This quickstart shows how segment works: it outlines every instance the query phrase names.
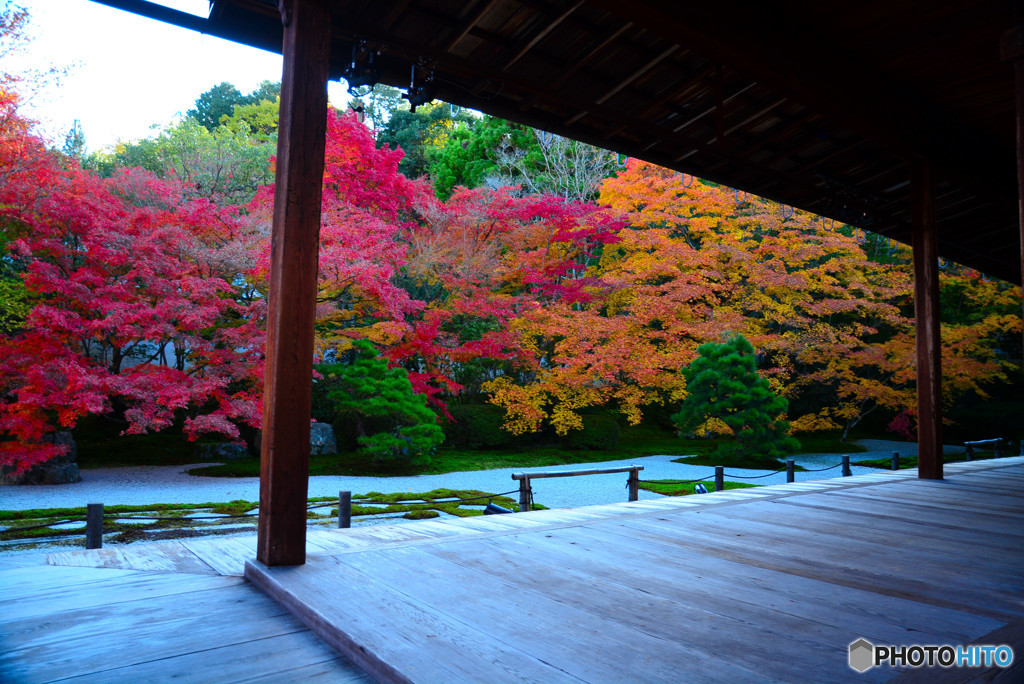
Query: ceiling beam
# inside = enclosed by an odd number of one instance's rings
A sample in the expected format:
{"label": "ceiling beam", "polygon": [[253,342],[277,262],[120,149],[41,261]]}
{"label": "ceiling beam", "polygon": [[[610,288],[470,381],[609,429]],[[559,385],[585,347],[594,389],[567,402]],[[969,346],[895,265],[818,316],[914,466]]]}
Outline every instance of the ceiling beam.
{"label": "ceiling beam", "polygon": [[735,0],[681,4],[673,0],[634,0],[628,4],[613,0],[589,0],[593,4],[614,15],[631,20],[655,36],[683,44],[708,58],[728,63],[831,118],[911,160],[927,159],[960,182],[986,186],[985,192],[1003,196],[1016,194],[1014,175],[1003,167],[1014,165],[1014,157],[988,139],[988,132],[970,130],[935,103],[925,102],[901,84],[895,83],[826,43],[827,37],[802,28],[797,19],[780,10],[778,3]]}
{"label": "ceiling beam", "polygon": [[585,0],[578,0],[571,5],[556,18],[550,22],[527,43],[503,66],[502,71],[506,71],[542,40],[554,29],[558,26],[583,4]]}

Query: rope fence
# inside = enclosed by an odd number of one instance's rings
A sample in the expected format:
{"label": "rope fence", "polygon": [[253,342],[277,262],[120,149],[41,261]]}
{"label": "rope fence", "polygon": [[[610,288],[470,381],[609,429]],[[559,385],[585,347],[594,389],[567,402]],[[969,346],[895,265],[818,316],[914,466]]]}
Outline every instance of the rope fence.
{"label": "rope fence", "polygon": [[638,482],[647,483],[674,484],[691,484],[708,481],[714,478],[714,473],[708,477],[690,480],[646,480],[642,479]]}
{"label": "rope fence", "polygon": [[[487,500],[485,514],[514,512],[493,503],[495,498],[519,493],[519,512],[531,510],[533,506],[532,479],[611,473],[630,472],[626,485],[629,490],[629,501],[638,501],[639,483],[674,485],[698,484],[714,480],[715,491],[724,491],[726,478],[747,481],[767,478],[786,472],[788,484],[795,481],[795,459],[788,458],[785,470],[776,470],[758,475],[741,475],[725,472],[724,466],[715,466],[713,473],[705,477],[685,480],[650,480],[638,478],[643,466],[631,466],[602,469],[523,473],[513,473],[512,478],[520,481],[519,488],[505,492],[468,497],[452,497],[441,499],[427,499],[411,504],[401,501],[382,501],[374,499],[356,499],[355,504],[388,506],[401,505],[459,504]],[[52,522],[24,527],[9,528],[3,532],[26,532],[73,523],[86,523],[86,549],[102,548],[103,519],[188,522],[194,520],[221,520],[257,518],[258,512],[188,516],[134,515],[103,511],[103,503],[87,504],[87,517],[69,517]],[[350,491],[340,491],[338,499],[307,504],[307,511],[338,506],[338,528],[351,527],[351,508],[353,501]],[[1001,455],[1002,439],[965,442],[967,462],[973,460],[975,448],[994,445],[997,458]],[[842,477],[851,477],[850,455],[843,455],[841,463],[821,468],[804,468],[805,472],[818,473],[842,468]],[[891,470],[900,470],[900,453],[893,450],[891,458]],[[1020,456],[1024,456],[1023,442]]]}
{"label": "rope fence", "polygon": [[813,469],[809,468],[803,468],[807,472],[823,472],[831,470],[842,467],[842,463],[828,467],[824,468]]}
{"label": "rope fence", "polygon": [[765,478],[773,476],[780,473],[787,472],[786,470],[776,470],[762,475],[754,476],[741,476],[734,474],[726,473],[725,475],[731,478],[741,480],[753,480]]}
{"label": "rope fence", "polygon": [[[795,460],[791,458],[786,460],[786,468],[782,470],[776,470],[758,475],[741,475],[734,473],[726,473],[723,466],[715,466],[714,475],[715,491],[723,491],[725,487],[725,478],[727,477],[733,480],[747,481],[767,478],[785,472],[787,476],[787,483],[795,482]],[[824,472],[839,468],[843,469],[842,476],[851,476],[850,459],[849,455],[843,455],[841,463],[829,467],[812,469],[805,468],[805,472]],[[711,479],[710,477],[688,480],[640,480],[640,482],[679,485],[702,483]]]}

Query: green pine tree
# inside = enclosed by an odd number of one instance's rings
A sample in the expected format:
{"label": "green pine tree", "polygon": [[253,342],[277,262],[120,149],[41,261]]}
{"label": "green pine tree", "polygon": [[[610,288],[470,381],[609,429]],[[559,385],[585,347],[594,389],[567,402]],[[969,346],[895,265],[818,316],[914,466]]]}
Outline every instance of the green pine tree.
{"label": "green pine tree", "polygon": [[707,343],[698,348],[699,356],[683,372],[687,382],[688,395],[677,414],[671,417],[683,431],[690,431],[711,418],[718,418],[733,431],[735,443],[721,445],[716,454],[724,462],[755,461],[770,461],[798,450],[799,442],[787,435],[790,423],[779,418],[788,408],[788,400],[773,393],[765,379],[757,373],[753,346],[741,335],[734,335],[721,344]]}
{"label": "green pine tree", "polygon": [[382,466],[400,467],[408,465],[419,466],[429,464],[431,454],[444,440],[443,430],[437,423],[436,415],[426,406],[426,396],[415,393],[404,369],[390,367],[369,341],[356,340],[349,356],[351,363],[324,364],[316,367],[322,378],[316,382],[314,393],[314,411],[321,414],[327,413],[354,426],[361,451]]}

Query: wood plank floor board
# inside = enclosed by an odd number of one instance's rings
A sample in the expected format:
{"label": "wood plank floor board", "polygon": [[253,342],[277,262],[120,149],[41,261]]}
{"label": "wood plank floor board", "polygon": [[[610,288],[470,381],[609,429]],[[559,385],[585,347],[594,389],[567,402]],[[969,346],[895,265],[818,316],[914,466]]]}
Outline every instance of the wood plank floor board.
{"label": "wood plank floor board", "polygon": [[220,539],[196,539],[182,540],[182,545],[202,560],[220,575],[228,575],[239,576],[243,574],[245,561],[255,556],[255,550],[248,544],[234,538]]}
{"label": "wood plank floor board", "polygon": [[[252,678],[239,680],[237,684],[374,684],[374,680],[353,665],[347,657],[339,654],[335,649],[327,646],[335,656],[335,659],[294,667],[288,670],[262,674]],[[326,642],[316,639],[326,646]],[[289,653],[289,658],[294,657]]]}
{"label": "wood plank floor board", "polygon": [[[303,627],[300,631],[251,640],[214,648],[204,649],[76,676],[63,680],[72,684],[84,684],[108,682],[218,682],[224,684],[243,682],[305,683],[318,681],[339,684],[372,684],[372,680],[354,667],[349,660],[322,641],[314,637]],[[295,662],[301,662],[303,666],[295,667]]]}
{"label": "wood plank floor board", "polygon": [[1011,494],[1024,484],[1024,477],[1018,477],[999,470],[995,471],[984,471],[967,473],[946,479],[942,482],[955,489],[977,489],[983,491],[994,491],[1007,494]]}
{"label": "wood plank floor board", "polygon": [[[876,544],[873,551],[867,542],[856,542],[847,537],[841,544],[813,530],[784,530],[780,527],[752,518],[731,523],[722,521],[716,509],[698,513],[700,520],[692,525],[691,532],[698,532],[711,542],[762,550],[771,553],[784,544],[788,554],[797,559],[813,558],[816,562],[866,568],[883,564],[887,569],[912,568],[914,563],[934,574],[936,581],[952,581],[976,574],[980,566],[987,566],[986,584],[1010,592],[1024,591],[1024,579],[1019,571],[1022,559],[1022,550],[998,558],[980,556],[957,572],[950,562],[950,555],[942,549],[935,551],[920,551],[910,559],[906,553],[894,554],[889,549]],[[649,526],[651,521],[638,521],[638,525]]]}
{"label": "wood plank floor board", "polygon": [[[380,542],[373,539],[361,536],[358,529],[351,528],[340,530],[315,530],[318,541],[317,549],[307,549],[307,553],[313,553],[336,550],[340,548],[362,549]],[[312,531],[307,531],[307,535]]]}
{"label": "wood plank floor board", "polygon": [[[1017,552],[1024,543],[1024,535],[1002,537],[977,535],[976,530],[965,527],[938,527],[892,518],[885,522],[885,530],[891,537],[900,539],[900,544],[914,548],[950,548],[955,553],[965,549],[964,553],[973,553],[972,549],[981,549],[987,552]],[[812,509],[796,505],[788,499],[778,499],[771,502],[780,510],[770,512],[768,518],[773,524],[798,530],[809,529],[836,536],[846,536],[863,541],[878,543],[877,517],[863,512],[840,511],[833,509]],[[722,517],[739,520],[745,518],[742,513],[726,508],[715,511]]]}
{"label": "wood plank floor board", "polygon": [[1012,486],[1024,486],[1024,477],[1018,473],[1010,472],[1006,470],[993,470],[966,474],[962,477],[967,481],[974,482],[980,482],[993,485]]}
{"label": "wood plank floor board", "polygon": [[969,499],[963,498],[958,500],[948,496],[943,496],[943,492],[937,490],[934,497],[930,497],[924,492],[909,492],[905,494],[900,494],[898,498],[882,498],[879,492],[868,492],[855,489],[834,492],[837,497],[857,501],[872,501],[880,505],[887,503],[918,506],[930,509],[935,508],[946,511],[950,506],[955,505],[958,510],[1012,519],[1022,511],[1021,506],[1017,503],[1004,505],[988,500]]}
{"label": "wood plank floor board", "polygon": [[[448,619],[428,602],[416,600],[394,592],[374,578],[343,563],[348,554],[336,557],[317,557],[310,559],[305,566],[268,568],[257,562],[247,563],[246,576],[294,612],[308,625],[372,676],[384,681],[410,681],[390,664],[414,662],[418,665],[414,681],[433,682],[475,682],[484,671],[497,681],[550,682],[576,682],[580,680],[525,653],[508,653],[492,633],[476,631]],[[353,595],[345,588],[359,586],[359,592]],[[399,619],[403,629],[393,629]]]}
{"label": "wood plank floor board", "polygon": [[[1009,512],[997,512],[980,511],[948,504],[934,505],[925,502],[907,501],[891,498],[873,498],[867,495],[846,491],[836,491],[833,496],[819,500],[833,506],[842,506],[851,511],[863,511],[881,515],[894,515],[911,519],[935,520],[948,518],[950,510],[966,511],[973,514],[964,519],[970,520],[976,526],[982,522],[987,526],[995,526],[996,529],[1010,531],[1018,529],[1020,516]],[[818,499],[809,497],[796,500],[798,504],[817,503]]]}
{"label": "wood plank floor board", "polygon": [[[925,509],[918,507],[905,507],[871,508],[863,506],[851,507],[848,501],[833,500],[828,498],[816,499],[809,498],[787,499],[787,505],[815,510],[837,512],[850,515],[851,519],[857,516],[873,519],[881,526],[897,523],[916,525],[923,528],[938,529],[947,528],[968,532],[978,533],[978,518],[950,522],[950,516],[937,509]],[[1015,539],[1022,536],[1022,527],[1017,520],[996,520],[985,518],[983,531],[999,538]]]}
{"label": "wood plank floor board", "polygon": [[192,553],[178,541],[170,541],[157,544],[134,547],[120,547],[110,546],[91,551],[87,554],[85,550],[55,553],[50,555],[48,562],[53,565],[78,565],[83,555],[88,555],[95,567],[106,567],[168,573],[178,572],[200,574],[217,574],[215,570]]}
{"label": "wood plank floor board", "polygon": [[[186,602],[194,602],[209,611],[217,613],[217,620],[234,620],[245,616],[248,620],[285,614],[283,608],[257,592],[245,591],[250,588],[241,582],[216,588],[184,592],[174,595],[67,611],[17,620],[8,620],[3,623],[4,648],[11,651],[27,649],[39,654],[49,648],[71,652],[76,641],[93,639],[97,631],[111,632],[121,629],[129,630],[136,639],[158,638],[167,625],[176,630],[198,619],[193,612],[181,609]],[[87,655],[78,650],[77,656]]]}
{"label": "wood plank floor board", "polygon": [[73,584],[49,589],[44,597],[38,594],[21,596],[18,600],[8,603],[0,613],[0,624],[14,620],[83,609],[96,608],[139,600],[174,596],[186,592],[220,588],[243,582],[241,578],[223,577],[218,575],[164,574],[138,572],[130,576],[119,575],[106,580],[97,580],[90,583],[86,589]]}
{"label": "wood plank floor board", "polygon": [[924,567],[896,553],[883,565],[869,565],[852,555],[841,562],[827,562],[806,553],[801,549],[788,549],[777,544],[759,543],[755,537],[736,538],[735,533],[714,534],[709,530],[691,538],[681,539],[668,527],[659,527],[650,520],[635,520],[625,528],[612,523],[600,525],[602,529],[696,550],[706,554],[828,582],[960,609],[1005,620],[1024,615],[1024,597],[1002,585],[994,586],[984,578],[968,574],[966,568],[960,576],[955,571],[938,567]]}
{"label": "wood plank floor board", "polygon": [[[976,507],[971,504],[969,492],[975,489],[970,486],[946,490],[934,490],[934,496],[919,497],[916,493],[929,491],[922,489],[904,496],[899,488],[888,485],[877,485],[873,487],[856,487],[832,491],[836,500],[846,500],[855,501],[866,498],[876,501],[880,504],[886,502],[907,502],[913,505],[921,501],[934,506],[936,502],[943,502],[941,506],[955,506],[958,510],[973,511]],[[980,499],[991,499],[1001,502],[1007,502],[1012,515],[1015,505],[1018,512],[1020,509],[1019,503],[1013,500],[1016,494],[1012,492],[986,493],[984,497],[972,497]]]}
{"label": "wood plank floor board", "polygon": [[820,506],[814,500],[784,499],[773,502],[785,511],[776,519],[780,522],[790,521],[794,524],[804,521],[846,526],[875,534],[872,528],[881,525],[893,535],[902,534],[911,534],[915,537],[907,542],[926,544],[934,540],[969,537],[973,535],[975,542],[1010,549],[1017,548],[1024,540],[1024,528],[1006,527],[1006,535],[993,535],[981,538],[977,534],[977,518],[973,516],[962,516],[948,512],[945,516],[911,519],[903,515],[882,515],[875,509],[855,509]]}
{"label": "wood plank floor board", "polygon": [[[867,540],[859,540],[840,529],[835,536],[815,529],[797,529],[766,522],[758,514],[759,508],[749,507],[743,510],[749,515],[725,520],[718,509],[703,510],[691,520],[689,534],[698,535],[704,545],[728,543],[752,549],[768,550],[785,548],[787,554],[800,559],[813,559],[822,563],[866,568],[887,563],[890,568],[898,567],[899,559],[894,559],[891,551]],[[1006,588],[1024,591],[1024,579],[1017,569],[1002,559],[995,559],[991,566],[988,576],[1006,583]],[[945,577],[949,567],[948,548],[923,549],[913,556],[913,562],[941,569]],[[652,526],[652,522],[648,520],[636,524]],[[910,571],[913,566],[908,559],[905,570]]]}
{"label": "wood plank floor board", "polygon": [[585,507],[583,508],[569,509],[553,509],[533,511],[518,514],[524,517],[531,517],[538,521],[547,524],[556,524],[588,520],[598,516],[598,514],[589,513]]}
{"label": "wood plank floor board", "polygon": [[[588,571],[611,581],[632,582],[649,592],[662,583],[712,602],[727,598],[765,609],[828,625],[840,625],[851,633],[859,631],[862,636],[897,642],[900,635],[939,636],[933,629],[939,625],[946,626],[942,633],[966,639],[989,631],[1001,622],[994,619],[839,585],[697,553],[669,552],[660,546],[587,527],[570,534],[554,534],[542,540],[534,539],[501,544],[507,548],[518,548],[528,543],[535,548],[534,557],[556,558],[560,565],[572,567],[575,562],[564,547],[573,543],[571,555],[586,557]],[[602,558],[609,548],[618,550],[612,559]]]}
{"label": "wood plank floor board", "polygon": [[[900,501],[925,503],[932,506],[956,505],[958,510],[988,513],[1017,513],[1024,509],[1020,502],[1009,496],[970,487],[957,487],[944,483],[939,485],[919,486],[909,486],[899,493]],[[876,492],[870,493],[878,497]],[[858,494],[865,495],[864,491]]]}
{"label": "wood plank floor board", "polygon": [[[877,531],[873,540],[870,535],[859,535],[847,526],[836,526],[828,530],[805,519],[806,526],[785,525],[775,521],[775,517],[784,518],[784,512],[769,510],[770,502],[763,507],[746,507],[742,509],[718,509],[703,511],[700,526],[701,531],[713,530],[722,533],[739,530],[746,536],[754,534],[769,544],[800,545],[809,554],[826,561],[842,562],[850,555],[854,555],[864,564],[884,563],[892,558],[892,552],[877,545]],[[1008,587],[1024,592],[1024,575],[1019,571],[1024,564],[1024,547],[1009,549],[1003,554],[980,554],[970,542],[970,536],[966,532],[959,539],[933,538],[926,543],[919,538],[902,546],[905,551],[915,547],[914,562],[930,565],[969,567],[972,573],[983,567],[988,577],[1005,582]]]}
{"label": "wood plank floor board", "polygon": [[918,479],[907,481],[907,488],[909,492],[918,489],[934,489],[939,488],[953,491],[964,489],[997,490],[1009,489],[1024,480],[1001,470],[988,470],[986,471],[977,471],[940,480],[926,480]]}
{"label": "wood plank floor board", "polygon": [[[645,559],[644,568],[651,571],[639,593],[630,581],[624,581],[623,566],[612,558],[599,559],[578,555],[545,565],[541,574],[529,565],[530,552],[510,552],[505,540],[488,540],[496,557],[490,561],[467,551],[459,544],[429,549],[432,554],[497,577],[517,587],[519,591],[542,591],[560,602],[589,613],[598,624],[617,623],[655,637],[700,646],[702,660],[713,662],[718,654],[728,653],[731,661],[755,671],[765,678],[786,681],[825,681],[834,673],[836,663],[846,659],[846,645],[860,636],[892,640],[907,639],[907,630],[892,625],[872,623],[852,633],[845,619],[838,627],[836,611],[824,611],[814,620],[764,604],[773,595],[766,589],[754,601],[741,601],[728,594],[695,591],[691,588],[700,581],[692,571],[670,572],[656,559]],[[787,642],[788,657],[780,660],[777,643]],[[690,666],[685,659],[677,664],[682,670]],[[565,638],[553,637],[562,649]],[[701,672],[701,678],[716,675]]]}
{"label": "wood plank floor board", "polygon": [[[614,621],[596,620],[586,611],[555,600],[544,593],[524,591],[486,572],[471,571],[435,556],[436,546],[379,551],[388,558],[383,563],[376,552],[343,557],[346,565],[359,569],[391,587],[393,591],[421,600],[431,598],[449,620],[482,632],[489,631],[511,652],[527,652],[538,659],[585,681],[626,681],[642,671],[645,680],[652,682],[704,681],[713,674],[728,677],[734,681],[764,681],[767,675],[729,663],[711,663],[705,651],[692,649],[687,642],[659,636]],[[497,622],[494,610],[496,597],[500,597],[501,612],[506,618]],[[460,542],[461,548],[480,547],[480,541]],[[462,592],[460,586],[474,586],[474,592]],[[649,658],[654,652],[658,654],[657,661]],[[683,667],[689,668],[685,676],[680,672]],[[403,570],[416,567],[415,574]],[[523,623],[530,625],[528,630],[521,629]]]}
{"label": "wood plank floor board", "polygon": [[[464,519],[458,518],[447,519],[441,520],[436,519],[419,521],[416,522],[417,530],[436,537],[447,537],[465,534],[465,528]],[[342,533],[342,531],[335,531]]]}
{"label": "wood plank floor board", "polygon": [[[527,529],[544,525],[546,523],[530,518],[529,516],[525,516],[515,513],[511,514],[504,514],[491,517],[498,518],[500,523],[511,528],[523,528]],[[470,518],[465,520],[474,520]]]}
{"label": "wood plank floor board", "polygon": [[[513,528],[512,525],[504,524],[496,518],[507,517],[509,516],[493,515],[491,516],[476,516],[472,518],[452,518],[437,522],[461,529],[469,528],[475,531],[505,531]],[[415,526],[419,527],[418,521]]]}
{"label": "wood plank floor board", "polygon": [[[6,622],[2,626],[6,657],[16,661],[1,667],[9,676],[57,679],[98,673],[112,668],[138,664],[152,659],[154,652],[163,658],[206,650],[213,643],[233,645],[290,632],[305,631],[305,627],[285,614],[284,609],[243,584],[228,589],[210,590],[196,594],[172,596],[64,612],[58,615]],[[130,634],[130,648],[117,638],[96,638],[117,633]],[[201,602],[202,610],[183,610],[185,602]]]}
{"label": "wood plank floor board", "polygon": [[[150,582],[156,575],[132,571],[44,566],[34,570],[52,588],[61,580],[67,593],[88,591],[89,583],[77,583],[74,575],[104,573],[112,584],[99,592],[109,600],[105,604],[69,609],[59,595],[51,600],[28,592],[6,604],[0,628],[0,680],[23,683],[60,681],[151,682],[175,681],[224,682],[277,673],[276,681],[306,681],[304,672],[287,673],[306,664],[333,671],[334,681],[365,682],[361,671],[322,642],[280,606],[240,578],[169,574],[178,591],[156,595],[137,595],[129,601],[121,600],[118,584],[140,579]],[[9,619],[9,608],[28,600],[38,607],[35,616]]]}
{"label": "wood plank floor board", "polygon": [[[18,599],[29,600],[34,597],[46,597],[53,589],[65,587],[70,581],[80,587],[82,591],[88,591],[91,583],[108,581],[115,577],[127,577],[137,575],[136,571],[128,570],[111,570],[88,567],[65,567],[49,569],[44,573],[40,573],[39,567],[27,567],[0,571],[0,603]],[[4,617],[0,611],[0,620]]]}

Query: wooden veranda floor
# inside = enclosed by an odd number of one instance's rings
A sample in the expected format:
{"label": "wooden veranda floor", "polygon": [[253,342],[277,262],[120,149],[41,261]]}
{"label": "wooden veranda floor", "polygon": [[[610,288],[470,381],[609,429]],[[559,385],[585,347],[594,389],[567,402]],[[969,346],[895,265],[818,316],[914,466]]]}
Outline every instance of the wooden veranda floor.
{"label": "wooden veranda floor", "polygon": [[[430,682],[673,682],[696,681],[874,682],[902,676],[897,670],[874,668],[860,675],[847,666],[848,644],[862,637],[875,644],[1009,644],[1024,654],[1024,458],[947,465],[945,481],[922,481],[909,471],[585,508],[310,533],[306,566],[269,569],[250,559],[244,574],[330,643],[380,680]],[[284,611],[237,576],[253,553],[251,540],[221,539],[51,554],[49,570],[66,576],[1,571],[0,681],[154,681],[243,681],[260,674],[266,681],[357,680],[361,675]],[[966,681],[984,675],[979,670],[908,671],[907,681]],[[1022,654],[1015,669],[999,673],[1003,682],[1024,680]]]}
{"label": "wooden veranda floor", "polygon": [[1021,642],[1024,611],[1024,458],[953,465],[944,481],[922,481],[909,471],[632,503],[396,527],[374,545],[354,536],[350,548],[314,553],[305,566],[270,568],[251,560],[245,574],[373,676],[383,680],[426,682],[764,682],[885,681],[900,673],[878,667],[860,675],[848,667],[848,644],[862,637],[876,644],[944,644]]}

